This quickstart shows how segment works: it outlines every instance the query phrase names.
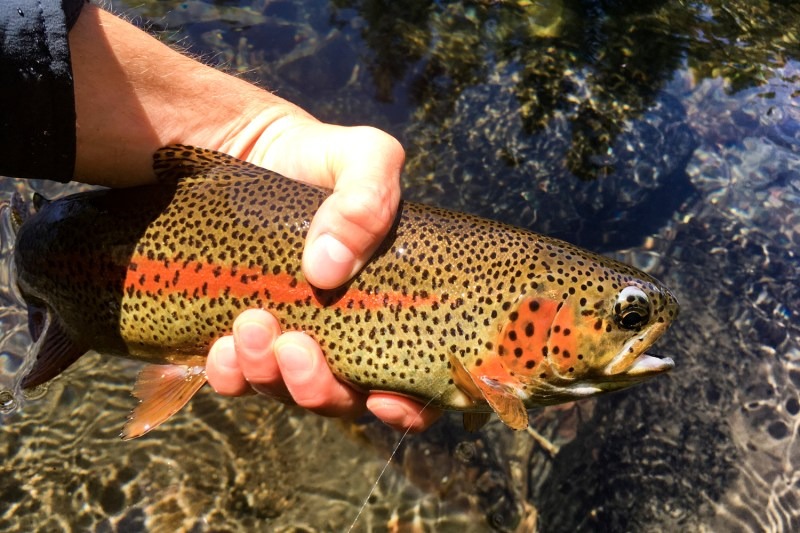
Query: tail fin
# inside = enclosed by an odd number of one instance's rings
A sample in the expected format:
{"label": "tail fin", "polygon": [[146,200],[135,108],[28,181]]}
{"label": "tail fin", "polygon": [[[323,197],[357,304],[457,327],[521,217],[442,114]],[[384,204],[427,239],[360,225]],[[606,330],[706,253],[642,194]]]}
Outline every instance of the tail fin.
{"label": "tail fin", "polygon": [[34,387],[43,384],[59,375],[88,350],[83,347],[79,346],[70,339],[66,332],[60,319],[51,310],[29,305],[29,326],[31,335],[36,341],[31,350],[32,361],[28,371],[24,373],[20,384],[23,389]]}
{"label": "tail fin", "polygon": [[15,234],[21,225],[44,206],[51,202],[39,193],[34,193],[32,200],[28,203],[19,192],[15,192],[12,197],[10,205],[11,213],[10,220]]}

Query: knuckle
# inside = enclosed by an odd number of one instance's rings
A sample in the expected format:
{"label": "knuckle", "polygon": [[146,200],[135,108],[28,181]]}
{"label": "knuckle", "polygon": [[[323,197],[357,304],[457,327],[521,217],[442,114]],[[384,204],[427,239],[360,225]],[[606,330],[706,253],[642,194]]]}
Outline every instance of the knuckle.
{"label": "knuckle", "polygon": [[341,216],[349,223],[363,227],[372,234],[382,233],[393,223],[396,212],[395,192],[389,187],[373,184],[369,185],[365,184],[350,192],[341,204]]}

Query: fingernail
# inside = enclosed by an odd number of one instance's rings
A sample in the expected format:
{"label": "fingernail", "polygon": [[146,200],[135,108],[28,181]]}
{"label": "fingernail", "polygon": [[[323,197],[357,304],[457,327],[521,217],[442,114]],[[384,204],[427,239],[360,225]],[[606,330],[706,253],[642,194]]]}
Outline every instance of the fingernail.
{"label": "fingernail", "polygon": [[344,282],[351,276],[355,258],[353,252],[332,236],[328,234],[322,234],[310,246],[305,263],[309,271],[310,276],[315,284],[323,288],[333,288]]}
{"label": "fingernail", "polygon": [[212,347],[213,354],[211,355],[214,359],[217,366],[232,370],[238,370],[239,368],[235,349],[231,338],[227,337],[219,340]]}
{"label": "fingernail", "polygon": [[356,259],[352,251],[338,240],[329,234],[321,234],[316,240],[314,245],[318,250],[323,251],[332,262],[340,264],[350,264]]}
{"label": "fingernail", "polygon": [[407,421],[411,415],[402,405],[392,402],[382,400],[376,405],[370,405],[368,400],[368,408],[372,411],[378,411],[380,414],[380,419],[387,424],[397,426],[404,426],[409,425]]}
{"label": "fingernail", "polygon": [[249,350],[260,350],[266,348],[266,343],[270,336],[270,331],[263,324],[256,322],[246,322],[236,327],[235,336],[237,342],[240,347]]}
{"label": "fingernail", "polygon": [[275,351],[284,378],[289,377],[291,381],[296,382],[307,381],[313,377],[314,369],[314,359],[311,353],[298,345],[293,344],[277,345]]}

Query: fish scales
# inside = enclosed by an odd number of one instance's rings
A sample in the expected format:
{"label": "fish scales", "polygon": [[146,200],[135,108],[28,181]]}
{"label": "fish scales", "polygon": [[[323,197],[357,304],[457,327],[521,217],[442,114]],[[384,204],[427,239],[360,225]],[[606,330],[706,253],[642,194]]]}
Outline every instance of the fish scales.
{"label": "fish scales", "polygon": [[329,291],[309,286],[300,269],[304,240],[312,217],[329,192],[208,150],[173,145],[156,153],[154,167],[163,183],[126,190],[106,190],[75,195],[47,203],[23,222],[18,232],[15,259],[20,290],[31,307],[31,332],[41,329],[46,312],[77,353],[90,349],[158,364],[202,365],[211,342],[231,331],[234,318],[245,309],[259,307],[273,312],[285,330],[303,330],[318,341],[335,375],[365,390],[391,391],[424,400],[442,408],[476,412],[495,412],[513,428],[527,423],[525,409],[621,388],[671,368],[673,362],[643,354],[678,314],[676,298],[656,280],[641,271],[564,242],[490,220],[404,201],[392,230],[370,262],[345,286]]}

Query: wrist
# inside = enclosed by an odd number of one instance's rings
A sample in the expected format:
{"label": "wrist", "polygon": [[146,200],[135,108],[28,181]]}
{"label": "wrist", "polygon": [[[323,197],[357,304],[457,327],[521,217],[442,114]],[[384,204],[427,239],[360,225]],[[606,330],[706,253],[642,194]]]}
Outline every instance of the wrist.
{"label": "wrist", "polygon": [[249,107],[230,117],[226,128],[210,134],[215,138],[206,146],[247,161],[276,171],[280,170],[281,150],[278,146],[280,140],[285,138],[289,132],[310,124],[319,123],[316,119],[295,105],[274,97],[266,100],[256,97],[250,103]]}
{"label": "wrist", "polygon": [[172,49],[128,23],[94,6],[87,5],[70,35],[74,69],[77,131],[76,180],[111,186],[129,186],[153,181],[152,154],[161,146],[177,142],[202,146],[259,162],[258,155],[294,123],[316,121],[298,107],[247,82],[200,63]]}

